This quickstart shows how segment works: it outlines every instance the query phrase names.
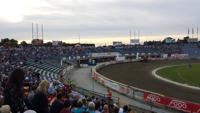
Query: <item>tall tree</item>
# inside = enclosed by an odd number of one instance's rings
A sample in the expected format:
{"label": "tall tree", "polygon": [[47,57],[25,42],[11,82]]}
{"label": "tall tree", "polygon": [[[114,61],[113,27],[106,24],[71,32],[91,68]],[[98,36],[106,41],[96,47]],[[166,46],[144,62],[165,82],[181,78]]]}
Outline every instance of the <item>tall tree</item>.
{"label": "tall tree", "polygon": [[27,46],[28,45],[26,41],[23,41],[19,44],[22,46]]}
{"label": "tall tree", "polygon": [[17,47],[18,45],[18,41],[14,39],[5,38],[1,40],[1,45],[5,47]]}

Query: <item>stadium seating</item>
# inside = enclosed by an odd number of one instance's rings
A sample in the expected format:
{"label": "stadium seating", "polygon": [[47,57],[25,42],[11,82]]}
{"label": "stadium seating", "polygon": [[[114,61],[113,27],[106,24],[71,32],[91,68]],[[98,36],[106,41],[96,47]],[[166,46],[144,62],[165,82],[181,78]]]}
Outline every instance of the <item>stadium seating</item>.
{"label": "stadium seating", "polygon": [[59,74],[62,70],[62,68],[54,66],[50,65],[52,64],[42,63],[42,64],[35,62],[31,61],[27,61],[27,64],[29,68],[30,68],[35,72],[39,73],[40,75],[40,79],[43,80],[49,80],[47,81],[52,82],[58,79],[59,79]]}

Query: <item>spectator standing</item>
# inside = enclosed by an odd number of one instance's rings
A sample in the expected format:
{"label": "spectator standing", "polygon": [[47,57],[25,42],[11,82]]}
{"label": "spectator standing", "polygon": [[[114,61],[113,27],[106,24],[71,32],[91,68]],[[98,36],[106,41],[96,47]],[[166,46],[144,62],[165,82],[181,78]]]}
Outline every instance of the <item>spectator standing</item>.
{"label": "spectator standing", "polygon": [[101,107],[100,102],[100,101],[97,100],[95,103],[95,113],[101,113],[100,110],[100,105]]}
{"label": "spectator standing", "polygon": [[111,104],[112,100],[112,91],[109,89],[107,89],[106,100],[106,101],[108,104],[109,106]]}
{"label": "spectator standing", "polygon": [[4,103],[5,105],[9,105],[11,108],[12,113],[19,113],[17,112],[23,113],[24,109],[23,91],[23,86],[24,76],[25,74],[23,70],[19,69],[15,69],[11,74],[9,78],[6,86],[4,92]]}
{"label": "spectator standing", "polygon": [[61,111],[64,107],[64,102],[63,104],[64,98],[63,100],[64,96],[64,95],[60,93],[57,95],[57,96],[56,100],[53,102],[50,108],[50,113],[60,113]]}
{"label": "spectator standing", "polygon": [[71,109],[70,111],[71,107],[71,104],[69,100],[66,100],[64,103],[64,107],[61,111],[60,113],[71,113]]}
{"label": "spectator standing", "polygon": [[81,100],[79,100],[76,104],[76,106],[72,109],[72,113],[81,113],[85,111],[82,107],[82,105],[83,105]]}
{"label": "spectator standing", "polygon": [[47,96],[49,95],[47,95],[49,84],[47,80],[42,80],[39,85],[37,89],[33,99],[31,103],[32,103],[32,109],[38,113],[49,113],[48,103],[48,99]]}
{"label": "spectator standing", "polygon": [[88,110],[86,110],[90,113],[95,113],[95,106],[94,102],[89,102],[88,106]]}
{"label": "spectator standing", "polygon": [[106,97],[109,99],[111,99],[112,95],[112,91],[109,89],[107,89],[107,92]]}
{"label": "spectator standing", "polygon": [[102,113],[109,113],[109,108],[107,104],[106,103],[103,107]]}
{"label": "spectator standing", "polygon": [[11,113],[11,109],[9,105],[3,105],[0,109],[0,113]]}

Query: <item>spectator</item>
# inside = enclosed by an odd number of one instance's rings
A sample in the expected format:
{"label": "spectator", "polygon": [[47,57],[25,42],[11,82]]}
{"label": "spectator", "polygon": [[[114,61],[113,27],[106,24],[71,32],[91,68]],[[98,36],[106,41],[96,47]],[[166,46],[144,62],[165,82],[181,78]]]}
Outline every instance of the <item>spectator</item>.
{"label": "spectator", "polygon": [[129,106],[125,105],[123,107],[123,113],[127,113],[129,108],[127,107]]}
{"label": "spectator", "polygon": [[48,81],[46,80],[42,80],[39,85],[37,89],[34,97],[32,101],[32,109],[36,111],[38,113],[49,113],[48,104],[48,100],[47,95],[48,97],[47,93],[49,85]]}
{"label": "spectator", "polygon": [[88,110],[86,110],[90,113],[95,113],[95,106],[94,102],[89,102],[88,106]]}
{"label": "spectator", "polygon": [[79,100],[76,105],[74,109],[72,109],[72,113],[81,113],[85,111],[82,107],[83,103],[82,105],[82,101]]}
{"label": "spectator", "polygon": [[10,106],[8,105],[3,105],[0,109],[0,113],[12,113],[11,110]]}
{"label": "spectator", "polygon": [[28,110],[23,113],[36,113],[36,112],[32,110]]}
{"label": "spectator", "polygon": [[108,105],[109,104],[111,104],[112,100],[112,91],[109,89],[107,89],[107,93],[106,96]]}
{"label": "spectator", "polygon": [[95,104],[95,113],[101,113],[100,110],[100,101],[96,101]]}
{"label": "spectator", "polygon": [[83,98],[82,101],[83,104],[82,107],[85,111],[87,108],[87,102],[85,98]]}
{"label": "spectator", "polygon": [[107,104],[106,103],[103,107],[103,109],[102,113],[109,113],[109,108]]}
{"label": "spectator", "polygon": [[32,108],[32,101],[34,98],[35,92],[36,94],[36,89],[37,89],[36,85],[33,85],[32,88],[29,93],[27,99],[27,104],[26,104],[28,108]]}
{"label": "spectator", "polygon": [[71,104],[69,100],[66,100],[64,103],[64,107],[61,111],[60,113],[71,113],[71,109],[70,111],[71,107]]}
{"label": "spectator", "polygon": [[127,105],[124,105],[123,108],[120,108],[119,113],[128,113],[128,109],[129,109]]}
{"label": "spectator", "polygon": [[4,91],[3,87],[0,87],[0,105],[1,107],[4,101],[3,92],[3,89]]}
{"label": "spectator", "polygon": [[11,74],[9,78],[8,82],[4,91],[4,103],[5,105],[9,105],[11,108],[12,113],[19,113],[17,112],[23,113],[24,109],[23,91],[23,86],[24,76],[25,74],[23,70],[19,69],[15,69]]}
{"label": "spectator", "polygon": [[56,100],[53,102],[50,108],[50,113],[60,113],[61,111],[64,107],[64,103],[63,102],[64,100],[63,99],[64,95],[60,93],[57,95],[57,96]]}
{"label": "spectator", "polygon": [[112,95],[112,91],[109,89],[107,89],[107,92],[106,97],[110,99],[111,99]]}
{"label": "spectator", "polygon": [[117,105],[115,104],[114,103],[112,110],[113,113],[119,113],[119,109]]}

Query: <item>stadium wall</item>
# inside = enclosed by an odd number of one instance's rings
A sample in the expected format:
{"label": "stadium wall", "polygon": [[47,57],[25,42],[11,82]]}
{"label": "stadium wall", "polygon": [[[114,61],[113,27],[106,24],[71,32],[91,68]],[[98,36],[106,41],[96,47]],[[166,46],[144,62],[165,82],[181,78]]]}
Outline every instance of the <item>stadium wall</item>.
{"label": "stadium wall", "polygon": [[189,102],[184,101],[169,97],[165,96],[161,94],[156,93],[138,88],[131,86],[126,85],[116,81],[109,79],[97,72],[97,70],[103,67],[114,64],[121,63],[134,62],[138,60],[134,60],[130,61],[130,60],[128,61],[123,61],[117,62],[115,61],[103,63],[96,66],[92,69],[92,78],[96,81],[103,85],[116,91],[119,93],[120,93],[134,99],[144,103],[146,104],[150,104],[158,107],[162,107],[164,109],[172,109],[188,113],[200,113],[200,104]]}

